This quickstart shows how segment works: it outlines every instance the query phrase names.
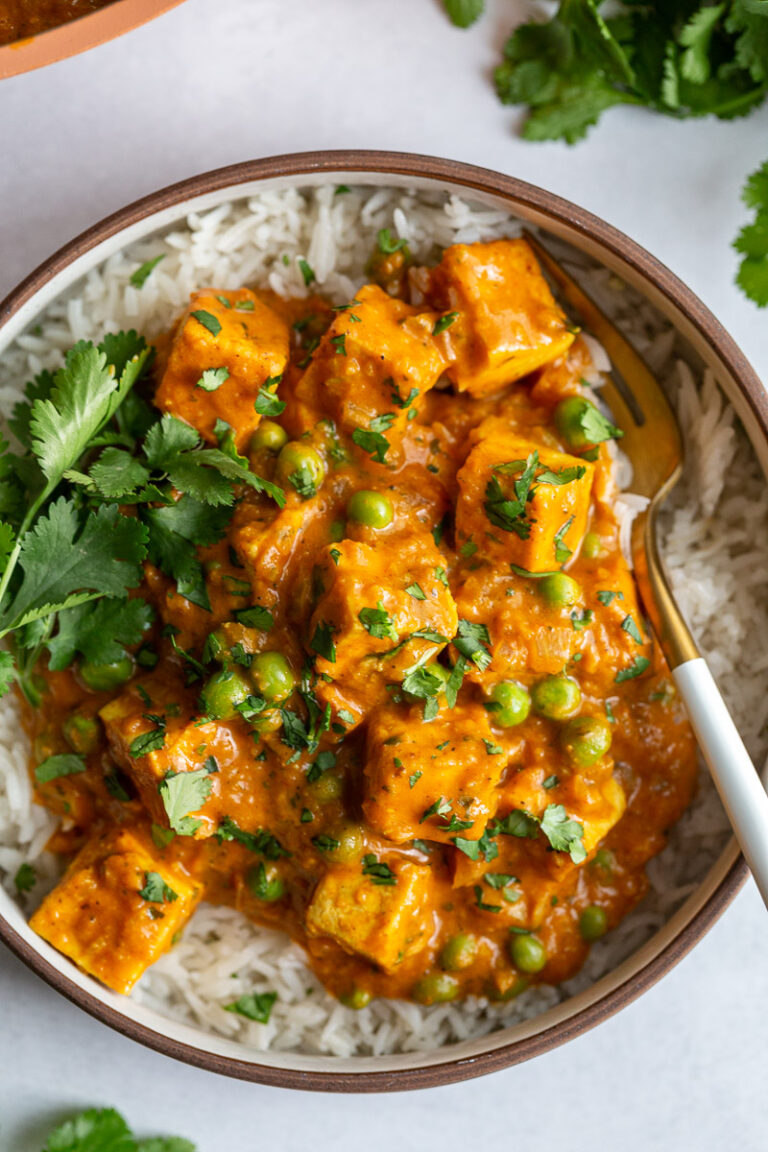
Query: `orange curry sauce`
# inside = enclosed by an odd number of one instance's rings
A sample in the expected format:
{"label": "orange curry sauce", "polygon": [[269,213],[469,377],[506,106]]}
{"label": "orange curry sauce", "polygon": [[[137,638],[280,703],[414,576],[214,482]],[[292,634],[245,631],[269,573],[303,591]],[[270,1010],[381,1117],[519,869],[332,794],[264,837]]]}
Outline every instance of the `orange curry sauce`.
{"label": "orange curry sauce", "polygon": [[[155,623],[111,690],[91,691],[78,670],[44,674],[48,690],[38,711],[28,711],[37,764],[54,754],[81,753],[87,770],[36,783],[38,800],[62,818],[51,848],[74,856],[66,875],[32,918],[34,929],[102,982],[125,992],[177,937],[200,899],[231,905],[258,923],[282,927],[306,948],[312,968],[335,995],[357,1007],[373,996],[412,997],[426,1003],[474,994],[507,1000],[533,981],[564,981],[583,964],[591,940],[615,927],[646,891],[645,867],[691,799],[696,771],[695,746],[662,657],[644,627],[631,574],[620,551],[609,440],[586,445],[557,416],[565,399],[583,396],[590,354],[559,311],[524,240],[448,248],[435,269],[408,269],[405,251],[376,255],[369,284],[347,305],[333,309],[318,297],[293,302],[247,290],[198,292],[156,356],[154,403],[215,443],[227,430],[255,473],[284,486],[286,505],[243,489],[223,537],[199,542],[206,587],[189,595],[149,563],[139,592],[155,609]],[[260,389],[286,405],[267,420],[254,407]]]}

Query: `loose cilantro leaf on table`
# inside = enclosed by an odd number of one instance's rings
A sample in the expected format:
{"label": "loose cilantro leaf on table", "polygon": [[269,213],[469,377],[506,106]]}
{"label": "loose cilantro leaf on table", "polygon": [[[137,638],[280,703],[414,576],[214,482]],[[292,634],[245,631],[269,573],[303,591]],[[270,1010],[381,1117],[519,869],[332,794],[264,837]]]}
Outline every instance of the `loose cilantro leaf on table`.
{"label": "loose cilantro leaf on table", "polygon": [[88,1109],[57,1126],[49,1134],[43,1152],[196,1152],[196,1145],[182,1137],[152,1137],[138,1141],[121,1115],[113,1109]]}
{"label": "loose cilantro leaf on table", "polygon": [[[737,276],[737,282],[744,292],[760,307],[768,307],[768,161],[748,179],[743,192],[744,203],[755,211],[755,220],[742,229],[734,242],[734,248],[742,256]],[[766,6],[765,27],[763,31],[766,61],[765,66],[768,74],[768,3]]]}
{"label": "loose cilantro leaf on table", "polygon": [[475,22],[482,15],[485,5],[485,0],[444,0],[445,9],[452,23],[457,27],[466,28]]}
{"label": "loose cilantro leaf on table", "polygon": [[137,288],[142,288],[144,284],[158,264],[165,258],[165,254],[162,253],[156,257],[149,259],[143,263],[131,274],[130,279],[131,285]]}

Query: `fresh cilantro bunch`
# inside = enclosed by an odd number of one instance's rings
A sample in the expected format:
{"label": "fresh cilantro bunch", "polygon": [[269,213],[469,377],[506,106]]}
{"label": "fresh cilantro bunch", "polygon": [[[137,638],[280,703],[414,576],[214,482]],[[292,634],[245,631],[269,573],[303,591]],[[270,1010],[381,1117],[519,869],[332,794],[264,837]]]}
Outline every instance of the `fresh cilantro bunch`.
{"label": "fresh cilantro bunch", "polygon": [[128,595],[139,586],[147,558],[176,582],[180,593],[205,609],[210,607],[196,548],[220,540],[231,517],[239,486],[246,485],[283,503],[283,490],[253,474],[234,448],[229,426],[221,427],[218,448],[203,447],[196,430],[169,415],[159,416],[134,389],[148,368],[153,351],[134,331],[108,335],[98,347],[83,341],[70,350],[57,373],[43,372],[25,388],[26,398],[16,406],[8,425],[20,450],[0,439],[0,636],[9,646],[0,652],[0,696],[6,692],[15,676],[31,703],[40,699],[33,670],[46,648],[52,670],[67,668],[78,656],[97,665],[120,660],[128,646],[138,643],[151,623],[152,609],[142,598]]}
{"label": "fresh cilantro bunch", "polygon": [[676,118],[712,115],[725,119],[744,115],[762,102],[768,90],[768,4],[763,0],[732,0],[717,4],[695,0],[627,0],[616,6],[617,14],[602,18],[597,0],[562,0],[554,17],[546,23],[527,23],[516,29],[505,45],[504,61],[495,72],[497,92],[503,103],[528,105],[529,113],[522,133],[530,140],[564,139],[571,144],[581,139],[607,108],[620,104],[641,104]]}
{"label": "fresh cilantro bunch", "polygon": [[196,1152],[195,1145],[188,1140],[178,1137],[159,1137],[137,1140],[121,1115],[113,1109],[90,1109],[79,1114],[56,1127],[48,1136],[43,1152]]}
{"label": "fresh cilantro bunch", "polygon": [[[531,141],[564,140],[570,144],[580,141],[608,108],[622,104],[641,105],[674,118],[714,116],[724,120],[744,116],[760,105],[768,92],[768,0],[622,0],[608,9],[598,0],[561,0],[554,17],[518,26],[505,44],[504,59],[494,74],[497,93],[502,103],[528,106],[522,134]],[[744,229],[733,245],[742,256],[737,283],[758,306],[768,306],[768,176],[764,165],[747,183],[743,199],[758,213],[755,222]],[[466,28],[483,13],[483,0],[443,0],[452,23]]]}

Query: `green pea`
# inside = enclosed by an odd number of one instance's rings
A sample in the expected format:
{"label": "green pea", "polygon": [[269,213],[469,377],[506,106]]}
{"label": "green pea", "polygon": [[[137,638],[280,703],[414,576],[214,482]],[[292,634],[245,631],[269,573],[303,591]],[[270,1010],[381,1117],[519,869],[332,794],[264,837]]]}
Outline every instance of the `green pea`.
{"label": "green pea", "polygon": [[607,721],[596,717],[582,716],[569,721],[562,731],[560,737],[561,746],[571,762],[578,767],[585,768],[592,766],[604,757],[610,749],[612,740],[611,726]]}
{"label": "green pea", "polygon": [[514,727],[524,722],[530,713],[531,705],[531,698],[527,690],[521,685],[513,681],[503,681],[496,684],[491,688],[490,694],[491,702],[499,707],[492,709],[491,721],[503,728]]}
{"label": "green pea", "polygon": [[593,942],[605,935],[608,929],[606,910],[597,905],[590,905],[583,909],[579,919],[579,928],[582,938],[587,942]]}
{"label": "green pea", "polygon": [[459,993],[459,983],[455,978],[443,972],[431,972],[424,975],[413,987],[412,996],[417,1002],[427,1005],[455,1000]]}
{"label": "green pea", "polygon": [[541,594],[546,601],[556,607],[568,607],[574,605],[581,599],[582,593],[581,587],[577,581],[564,573],[554,573],[538,581],[538,588]]}
{"label": "green pea", "polygon": [[538,714],[551,720],[564,720],[569,718],[579,709],[581,702],[581,691],[576,681],[564,674],[549,676],[535,684],[531,691],[533,706]]}
{"label": "green pea", "polygon": [[555,425],[562,439],[570,450],[580,452],[594,446],[594,442],[588,439],[583,429],[586,414],[590,412],[594,413],[599,427],[601,416],[594,404],[584,397],[578,396],[571,396],[561,401],[555,409],[554,414]]}
{"label": "green pea", "polygon": [[221,720],[230,719],[236,715],[236,705],[243,703],[251,693],[250,687],[240,673],[228,667],[212,675],[206,683],[201,692],[201,706],[205,715]]}
{"label": "green pea", "polygon": [[280,900],[285,893],[285,883],[279,872],[275,866],[260,863],[255,867],[250,869],[247,875],[247,882],[250,890],[259,900],[270,903]]}
{"label": "green pea", "polygon": [[448,971],[458,971],[470,967],[477,957],[478,943],[476,936],[470,933],[459,933],[448,940],[442,950],[440,960],[441,966]]}
{"label": "green pea", "polygon": [[340,798],[343,792],[343,783],[342,779],[338,774],[326,771],[316,780],[311,785],[315,796],[320,803],[328,803]]}
{"label": "green pea", "polygon": [[352,863],[360,857],[364,847],[364,839],[362,829],[357,825],[349,824],[334,832],[334,838],[338,840],[338,846],[332,850],[334,859],[343,863]]}
{"label": "green pea", "polygon": [[392,502],[388,496],[380,492],[368,490],[359,490],[352,495],[347,506],[347,513],[348,517],[366,526],[377,529],[383,529],[392,523],[394,512]]}
{"label": "green pea", "polygon": [[279,452],[287,442],[287,433],[281,425],[271,420],[262,420],[250,439],[249,447],[252,452],[266,450],[275,453]]}
{"label": "green pea", "polygon": [[548,959],[545,947],[535,935],[527,934],[515,934],[510,937],[509,948],[511,958],[513,963],[520,971],[530,974],[537,973],[543,969]]}
{"label": "green pea", "polygon": [[585,535],[582,545],[581,553],[587,559],[595,559],[601,556],[603,551],[602,538],[596,533],[590,532]]}
{"label": "green pea", "polygon": [[339,542],[344,539],[346,531],[346,526],[344,520],[334,520],[331,524],[329,530],[329,535],[331,542]]}
{"label": "green pea", "polygon": [[216,572],[221,570],[224,566],[221,560],[215,559],[211,560],[204,561],[203,567],[206,575],[212,575]]}
{"label": "green pea", "polygon": [[492,985],[487,989],[487,993],[490,999],[499,1002],[506,1002],[515,998],[530,986],[530,980],[526,977],[520,976],[506,989],[502,990],[497,987]]}
{"label": "green pea", "polygon": [[609,849],[602,847],[596,853],[592,863],[596,867],[604,871],[610,875],[616,864],[616,859],[613,853]]}
{"label": "green pea", "polygon": [[277,472],[278,480],[284,485],[291,484],[297,473],[302,479],[306,478],[316,489],[321,485],[326,475],[326,466],[318,452],[308,444],[295,441],[288,441],[280,451],[277,462]]}
{"label": "green pea", "polygon": [[62,724],[62,732],[67,742],[76,754],[86,755],[94,751],[98,746],[100,739],[100,723],[97,717],[74,713]]}
{"label": "green pea", "polygon": [[87,662],[82,662],[79,667],[79,675],[85,686],[92,691],[108,691],[119,687],[129,680],[133,672],[133,662],[127,655],[114,662],[100,664]]}
{"label": "green pea", "polygon": [[272,703],[285,700],[294,690],[296,686],[296,679],[288,662],[280,652],[274,651],[267,651],[254,656],[250,669],[250,674],[257,691],[268,703]]}
{"label": "green pea", "polygon": [[350,1008],[355,1010],[359,1010],[367,1006],[370,1002],[372,998],[371,991],[355,986],[343,994],[339,998],[341,1003]]}

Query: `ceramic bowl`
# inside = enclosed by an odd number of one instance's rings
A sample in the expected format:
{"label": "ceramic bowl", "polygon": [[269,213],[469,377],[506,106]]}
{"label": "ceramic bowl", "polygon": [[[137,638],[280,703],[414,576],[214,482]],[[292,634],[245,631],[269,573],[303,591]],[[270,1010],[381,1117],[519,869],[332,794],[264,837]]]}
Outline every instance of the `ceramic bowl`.
{"label": "ceramic bowl", "polygon": [[[324,183],[405,186],[423,190],[453,192],[485,205],[500,207],[562,239],[613,271],[647,298],[675,326],[717,378],[744,424],[764,471],[768,471],[768,396],[742,353],[701,301],[663,265],[623,234],[589,213],[543,190],[507,176],[447,160],[393,153],[353,151],[279,156],[209,172],[157,192],[108,217],[62,248],[20,284],[0,306],[0,352],[32,323],[50,302],[95,266],[133,241],[180,222],[187,214],[271,188],[311,186]],[[653,937],[622,964],[585,991],[527,1022],[431,1052],[347,1059],[290,1053],[261,1052],[184,1024],[175,1023],[99,985],[32,932],[17,904],[0,888],[0,937],[39,976],[90,1014],[128,1036],[166,1054],[218,1073],[279,1086],[328,1091],[386,1091],[439,1085],[495,1071],[546,1052],[589,1029],[639,997],[697,943],[730,903],[748,873],[732,839],[683,905]]]}
{"label": "ceramic bowl", "polygon": [[134,29],[183,2],[183,0],[117,0],[106,7],[35,36],[22,39],[0,47],[0,79],[33,70],[88,50]]}

